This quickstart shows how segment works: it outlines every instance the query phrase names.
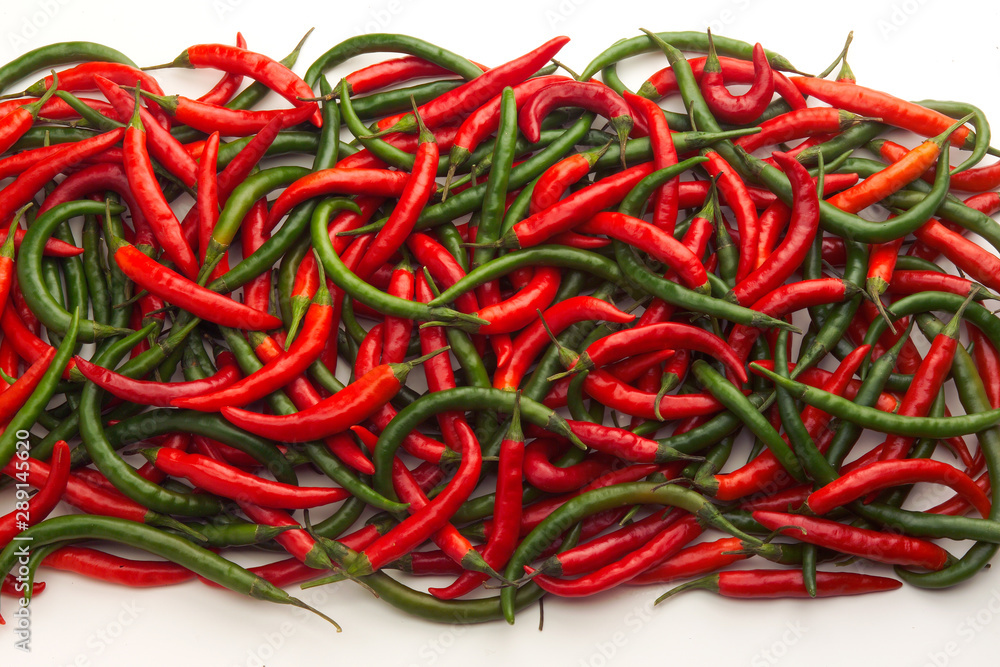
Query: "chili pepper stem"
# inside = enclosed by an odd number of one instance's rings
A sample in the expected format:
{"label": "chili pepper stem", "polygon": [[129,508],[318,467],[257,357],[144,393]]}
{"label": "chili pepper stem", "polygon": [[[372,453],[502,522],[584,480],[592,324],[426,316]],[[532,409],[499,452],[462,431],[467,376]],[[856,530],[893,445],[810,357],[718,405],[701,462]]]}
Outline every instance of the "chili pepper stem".
{"label": "chili pepper stem", "polygon": [[698,589],[707,590],[714,592],[718,592],[719,588],[719,574],[713,574],[680,585],[668,591],[657,598],[654,602],[654,606],[659,604],[676,595],[685,591]]}
{"label": "chili pepper stem", "polygon": [[815,76],[818,78],[826,78],[837,66],[840,62],[845,60],[850,46],[853,40],[853,30],[849,32],[841,51],[830,65],[820,73]]}

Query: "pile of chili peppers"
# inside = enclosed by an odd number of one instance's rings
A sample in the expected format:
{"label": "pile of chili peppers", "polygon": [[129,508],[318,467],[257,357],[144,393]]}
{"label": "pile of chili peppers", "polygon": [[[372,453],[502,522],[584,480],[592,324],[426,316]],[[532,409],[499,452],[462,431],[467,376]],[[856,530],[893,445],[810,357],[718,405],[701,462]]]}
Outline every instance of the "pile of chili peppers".
{"label": "pile of chili peppers", "polygon": [[[248,49],[246,43],[192,45],[169,64],[141,69],[121,52],[85,41],[41,47],[0,68],[0,130],[0,375],[0,466],[15,509],[0,519],[2,591],[26,599],[40,565],[130,586],[161,586],[196,579],[276,603],[307,606],[284,589],[352,580],[408,613],[443,622],[507,619],[545,595],[584,597],[627,583],[702,588],[733,597],[817,597],[957,585],[985,568],[1000,545],[1000,491],[990,478],[1000,467],[1000,320],[982,304],[1000,292],[1000,163],[976,166],[992,150],[986,116],[968,103],[903,100],[856,83],[844,52],[819,76],[802,75],[782,56],[744,42],[697,32],[645,33],[614,43],[577,75],[553,60],[569,39],[560,36],[504,64],[488,68],[414,37],[382,33],[352,37],[328,50],[300,77],[292,71],[300,47],[281,62]],[[197,98],[165,94],[155,76],[159,67],[215,69],[219,83]],[[633,94],[616,73],[619,62],[648,52],[665,58]],[[952,496],[934,507],[902,508],[914,483],[943,485]],[[397,54],[331,82],[326,75],[358,54]],[[862,574],[846,566],[856,558],[894,566],[895,576]],[[149,561],[121,558],[107,545],[124,544],[151,553]],[[274,554],[265,566],[239,566],[247,549]],[[426,592],[410,586],[422,574],[447,578]],[[962,555],[946,552],[937,538],[959,541]],[[258,108],[271,91],[289,104]],[[968,157],[950,167],[952,146]]]}

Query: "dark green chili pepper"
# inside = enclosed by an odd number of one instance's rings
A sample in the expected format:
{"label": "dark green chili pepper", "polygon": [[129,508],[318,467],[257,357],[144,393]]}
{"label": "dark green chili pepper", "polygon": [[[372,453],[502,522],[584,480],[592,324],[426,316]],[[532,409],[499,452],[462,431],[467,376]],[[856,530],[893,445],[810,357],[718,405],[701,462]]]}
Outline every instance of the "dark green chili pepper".
{"label": "dark green chili pepper", "polygon": [[72,356],[76,343],[79,324],[79,311],[75,311],[61,343],[47,370],[31,395],[6,426],[0,437],[0,467],[5,466],[15,454],[18,444],[26,439],[26,435],[50,401],[61,376]]}
{"label": "dark green chili pepper", "polygon": [[[72,317],[61,304],[56,301],[45,287],[40,277],[41,271],[42,254],[45,243],[58,225],[75,216],[105,214],[105,203],[82,200],[57,205],[38,218],[25,234],[19,251],[17,264],[18,280],[27,303],[45,326],[49,329],[64,335]],[[83,342],[90,342],[130,331],[101,324],[89,319],[80,319],[78,338]],[[113,206],[111,211],[118,213],[124,211],[121,207]]]}
{"label": "dark green chili pepper", "polygon": [[[604,510],[625,505],[642,504],[668,505],[681,508],[695,515],[705,523],[755,545],[761,544],[759,540],[741,531],[726,520],[710,501],[696,492],[678,485],[666,485],[647,482],[633,482],[606,487],[586,492],[567,501],[542,521],[524,538],[511,557],[504,574],[506,578],[513,581],[523,576],[523,568],[538,556],[556,537],[564,532],[573,524],[585,517]],[[515,595],[518,591],[512,586],[501,591],[501,605],[508,623],[514,623]],[[535,587],[533,583],[528,583],[521,589]]]}
{"label": "dark green chili pepper", "polygon": [[357,55],[376,52],[396,52],[414,55],[439,65],[467,79],[472,79],[482,74],[482,69],[459,55],[420,39],[406,35],[379,33],[373,33],[348,38],[331,48],[314,61],[305,74],[304,79],[310,86],[315,86],[321,75],[336,66]]}
{"label": "dark green chili pepper", "polygon": [[[250,573],[242,567],[202,547],[193,544],[184,538],[146,525],[118,518],[89,515],[71,515],[47,519],[23,532],[22,537],[31,540],[33,550],[51,544],[93,539],[107,540],[139,549],[156,555],[178,564],[228,589],[262,600],[299,607],[314,612],[337,626],[332,620],[262,578]],[[21,542],[12,542],[0,554],[0,571],[7,573],[17,561]]]}
{"label": "dark green chili pepper", "polygon": [[[312,166],[314,171],[334,167],[338,161],[339,155],[341,122],[339,105],[334,100],[325,100],[322,105],[323,127],[321,131],[320,140]],[[332,92],[332,88],[324,75],[319,80],[321,94],[325,96]]]}
{"label": "dark green chili pepper", "polygon": [[135,68],[139,68],[131,59],[115,49],[96,43],[84,41],[74,41],[50,44],[29,51],[0,67],[0,93],[13,83],[29,76],[34,72],[45,71],[57,66],[78,62],[97,61],[122,63]]}
{"label": "dark green chili pepper", "polygon": [[95,321],[102,324],[109,324],[111,313],[111,303],[105,269],[100,252],[100,227],[93,215],[84,217],[83,237],[82,239],[84,252],[82,256],[84,274],[89,292],[89,298]]}
{"label": "dark green chili pepper", "polygon": [[[708,147],[724,141],[738,138],[759,132],[759,128],[749,128],[703,132],[694,131],[677,133],[672,136],[676,150],[680,154]],[[651,160],[653,156],[651,143],[648,137],[642,137],[629,140],[625,150],[626,162],[632,164]],[[613,168],[620,164],[620,146],[612,145],[607,150],[594,164],[594,170],[599,170]],[[603,145],[606,141],[595,145]]]}
{"label": "dark green chili pepper", "polygon": [[475,328],[483,321],[478,318],[446,308],[432,307],[412,301],[393,297],[373,287],[359,278],[345,266],[334,250],[327,231],[327,222],[330,210],[336,200],[326,200],[316,208],[312,216],[312,235],[313,245],[318,257],[331,280],[353,298],[383,313],[423,321],[442,321],[461,327]]}
{"label": "dark green chili pepper", "polygon": [[[480,220],[476,236],[477,243],[488,244],[496,241],[500,236],[503,221],[510,174],[514,158],[514,145],[518,136],[517,115],[517,108],[512,87],[506,87],[501,94],[499,124],[494,145],[494,155],[485,190]],[[477,246],[473,251],[471,266],[477,267],[487,263],[494,257],[496,249],[486,246]]]}
{"label": "dark green chili pepper", "polygon": [[[101,398],[104,392],[96,384],[88,383],[83,390],[79,411],[79,425],[84,447],[100,471],[124,494],[148,508],[161,513],[188,516],[209,516],[221,512],[221,503],[215,498],[206,494],[183,495],[163,488],[141,477],[134,468],[118,456],[104,431],[101,413]],[[116,363],[149,332],[148,327],[109,345],[93,362],[106,367]]]}
{"label": "dark green chili pepper", "polygon": [[[424,395],[401,411],[382,433],[373,453],[373,460],[376,470],[374,481],[376,491],[389,498],[395,497],[391,476],[392,459],[405,436],[425,420],[443,411],[454,410],[496,410],[510,415],[514,405],[515,393],[491,388],[471,387],[461,387]],[[583,447],[564,419],[553,411],[532,399],[521,396],[521,418],[567,438],[579,446]]]}
{"label": "dark green chili pepper", "polygon": [[262,170],[248,177],[234,189],[221,211],[205,253],[205,259],[199,277],[200,284],[225,254],[250,208],[260,199],[276,188],[286,186],[312,172],[304,167],[286,166]]}
{"label": "dark green chili pepper", "polygon": [[801,483],[807,479],[795,454],[766,418],[760,414],[746,398],[741,391],[703,360],[698,359],[692,365],[690,370],[707,391],[741,419],[752,432],[763,441],[767,447],[790,475]]}
{"label": "dark green chili pepper", "polygon": [[[560,137],[544,149],[518,165],[511,170],[508,183],[508,189],[517,189],[531,181],[560,159],[589,131],[595,115],[587,113],[564,131]],[[450,222],[481,207],[487,184],[483,183],[450,196],[446,201],[426,207],[415,225],[416,230],[424,229],[446,222]]]}
{"label": "dark green chili pepper", "polygon": [[930,100],[923,100],[915,103],[959,120],[972,113],[973,117],[970,121],[975,129],[975,144],[968,158],[952,170],[953,174],[963,171],[979,163],[987,153],[990,146],[990,127],[986,117],[982,110],[972,104],[961,102]]}
{"label": "dark green chili pepper", "polygon": [[[580,80],[588,80],[603,69],[623,59],[657,50],[657,45],[650,37],[638,36],[631,38],[620,40],[597,56],[580,75]],[[707,53],[709,49],[708,35],[704,32],[662,32],[655,35],[658,39],[674,45],[680,49]],[[716,51],[720,54],[744,60],[752,60],[753,45],[741,41],[712,34],[712,38]],[[769,62],[773,68],[793,72],[798,72],[785,57],[766,50]]]}
{"label": "dark green chili pepper", "polygon": [[452,302],[455,298],[476,288],[483,284],[504,276],[517,269],[527,266],[553,266],[582,271],[606,281],[621,285],[627,284],[625,279],[614,262],[593,251],[554,245],[540,245],[535,247],[513,251],[475,268],[429,303],[434,306]]}
{"label": "dark green chili pepper", "polygon": [[[838,478],[839,474],[821,453],[803,423],[800,409],[790,394],[784,388],[776,387],[776,400],[783,427],[793,452],[801,462],[801,466],[812,480],[820,485],[824,485]],[[781,331],[778,335],[774,355],[774,366],[781,377],[788,377],[787,332]]]}

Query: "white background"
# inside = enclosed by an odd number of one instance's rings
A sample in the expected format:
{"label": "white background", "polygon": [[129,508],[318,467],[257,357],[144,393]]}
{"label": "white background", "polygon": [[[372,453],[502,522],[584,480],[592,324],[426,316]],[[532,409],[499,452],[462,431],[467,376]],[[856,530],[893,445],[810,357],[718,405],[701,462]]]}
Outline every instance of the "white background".
{"label": "white background", "polygon": [[[283,666],[315,661],[343,664],[406,665],[549,664],[596,667],[645,663],[753,665],[995,665],[1000,643],[1000,574],[986,572],[960,588],[940,593],[908,589],[872,596],[814,601],[741,602],[693,592],[653,611],[650,603],[662,590],[627,588],[585,600],[548,601],[544,632],[537,631],[537,610],[524,611],[513,628],[501,623],[471,627],[435,626],[399,613],[348,583],[303,592],[302,597],[341,621],[343,633],[299,611],[258,602],[190,583],[170,589],[137,590],[108,586],[44,570],[49,589],[32,603],[32,654],[15,652],[11,630],[0,628],[0,665],[158,665]],[[6,0],[0,4],[0,61],[50,42],[85,39],[111,44],[141,64],[166,63],[189,44],[233,41],[236,30],[242,30],[251,48],[281,58],[309,27],[316,27],[295,69],[301,74],[323,50],[359,32],[399,32],[419,36],[489,65],[509,60],[560,33],[573,38],[558,57],[578,71],[609,44],[644,27],[657,31],[713,29],[716,33],[766,45],[807,71],[818,72],[838,53],[849,29],[856,32],[849,59],[860,82],[911,99],[961,99],[978,105],[992,115],[1000,112],[1000,23],[993,3],[931,0],[801,3],[754,0],[697,0],[693,2],[580,0],[508,0],[500,2],[321,2],[245,0],[176,0],[151,4],[116,0]],[[196,93],[215,82],[214,73],[161,73],[166,91]],[[621,73],[633,87],[664,62],[651,57]],[[360,58],[331,74],[330,81],[373,59]],[[4,598],[3,609],[10,616],[12,599]]]}

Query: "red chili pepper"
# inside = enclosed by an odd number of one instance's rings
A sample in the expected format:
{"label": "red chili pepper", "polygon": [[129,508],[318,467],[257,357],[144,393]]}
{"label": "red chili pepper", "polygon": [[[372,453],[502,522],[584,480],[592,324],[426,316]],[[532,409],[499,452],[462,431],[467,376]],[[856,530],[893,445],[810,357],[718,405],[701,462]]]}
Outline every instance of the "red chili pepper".
{"label": "red chili pepper", "polygon": [[5,152],[26,132],[31,128],[43,108],[49,101],[57,89],[54,85],[41,97],[33,102],[18,105],[13,110],[0,112],[0,153]]}
{"label": "red chili pepper", "polygon": [[237,468],[198,454],[190,454],[170,448],[140,450],[145,457],[157,467],[170,475],[188,479],[198,487],[221,496],[266,507],[289,509],[302,509],[316,507],[346,499],[350,495],[345,489],[320,487],[301,487],[268,480],[245,472]]}
{"label": "red chili pepper", "polygon": [[591,455],[578,463],[564,467],[556,466],[552,461],[565,452],[568,443],[552,438],[543,437],[536,439],[525,447],[523,465],[524,478],[531,486],[548,493],[568,493],[576,490],[611,470],[614,459],[603,454]]}
{"label": "red chili pepper", "polygon": [[578,575],[593,571],[615,561],[640,547],[661,532],[677,522],[682,516],[681,512],[659,510],[644,518],[583,544],[550,557],[537,565],[536,572],[561,577]]}
{"label": "red chili pepper", "polygon": [[804,137],[824,136],[830,133],[839,133],[863,121],[864,117],[838,108],[828,107],[803,107],[775,117],[760,123],[760,132],[739,138],[733,142],[748,152],[753,152],[765,146],[778,144]]}
{"label": "red chili pepper", "polygon": [[[847,82],[838,82],[809,77],[792,77],[791,80],[803,95],[815,97],[837,108],[872,117],[880,118],[882,122],[930,137],[939,134],[954,123],[954,119],[925,107],[899,99],[886,93]],[[973,139],[967,127],[959,127],[950,137],[951,143],[957,147],[972,149]]]}
{"label": "red chili pepper", "polygon": [[584,391],[589,395],[608,407],[632,416],[648,419],[671,419],[696,415],[713,414],[722,409],[721,404],[709,394],[666,395],[658,398],[656,392],[647,392],[635,389],[600,368],[589,371],[584,384]]}
{"label": "red chili pepper", "polygon": [[[185,452],[190,449],[192,442],[192,437],[189,433],[177,432],[168,435],[158,443],[162,447],[170,448]],[[166,479],[167,475],[147,461],[136,471],[140,476],[147,480],[160,485]]]}
{"label": "red chili pepper", "polygon": [[[527,79],[542,67],[569,41],[569,37],[562,36],[551,39],[532,51],[509,62],[491,69],[453,90],[443,94],[417,108],[417,112],[428,126],[433,128],[467,115],[501,93],[505,87],[515,85]],[[410,112],[381,119],[377,124],[378,130],[399,132],[415,128],[415,120]]]}
{"label": "red chili pepper", "polygon": [[157,240],[168,256],[188,277],[194,278],[198,275],[199,265],[193,252],[182,234],[180,224],[166,200],[157,182],[146,146],[146,135],[138,113],[138,104],[132,118],[125,131],[124,140],[124,166],[129,185],[139,207],[148,221]]}
{"label": "red chili pepper", "polygon": [[308,120],[314,113],[308,105],[291,109],[257,110],[230,109],[226,107],[203,102],[180,95],[163,96],[145,93],[143,95],[154,102],[178,122],[203,132],[219,131],[222,135],[243,137],[255,134],[272,122],[277,122],[282,129],[293,127]]}
{"label": "red chili pepper", "polygon": [[101,581],[137,588],[156,587],[178,584],[195,578],[195,574],[186,568],[168,561],[128,559],[87,547],[68,545],[59,548],[45,556],[42,562],[43,566],[66,572],[70,572]]}
{"label": "red chili pepper", "polygon": [[1000,290],[1000,259],[961,235],[950,230],[933,218],[913,233],[921,242],[937,251],[955,264],[958,268],[993,290]]}
{"label": "red chili pepper", "polygon": [[130,402],[159,407],[170,407],[173,400],[207,394],[231,385],[242,377],[234,359],[228,355],[215,374],[207,378],[184,382],[159,382],[133,379],[96,365],[79,356],[75,356],[76,367],[83,376],[117,397]]}
{"label": "red chili pepper", "polygon": [[[688,515],[664,529],[651,539],[623,558],[600,568],[574,580],[562,580],[543,574],[532,577],[532,581],[545,590],[561,597],[582,597],[604,591],[627,582],[665,559],[675,554],[686,544],[700,535],[703,529],[693,516]],[[534,568],[525,565],[525,571],[529,576],[534,572]]]}
{"label": "red chili pepper", "polygon": [[600,320],[624,324],[635,320],[634,316],[623,312],[607,302],[588,296],[575,296],[553,305],[542,313],[542,317],[525,327],[513,342],[513,352],[506,364],[498,368],[493,377],[493,387],[500,389],[516,389],[535,359],[550,341],[545,325],[553,335],[558,335],[574,323],[589,320]]}
{"label": "red chili pepper", "polygon": [[754,70],[754,78],[748,91],[737,97],[726,91],[723,71],[709,30],[709,51],[700,82],[700,87],[706,103],[714,115],[722,121],[735,124],[749,124],[758,118],[770,102],[774,92],[774,76],[763,48],[758,42],[754,45],[752,55]]}
{"label": "red chili pepper", "polygon": [[197,165],[185,147],[171,135],[169,130],[159,125],[153,115],[141,106],[137,107],[133,96],[110,80],[101,76],[95,76],[95,82],[100,90],[114,107],[116,119],[126,124],[137,110],[143,128],[146,133],[146,145],[150,154],[188,187],[192,187],[196,184]]}
{"label": "red chili pepper", "polygon": [[664,446],[657,442],[635,434],[625,429],[588,422],[569,420],[568,423],[573,431],[582,442],[589,447],[612,455],[622,460],[639,463],[664,463],[689,458],[670,447]]}
{"label": "red chili pepper", "polygon": [[21,173],[15,180],[0,191],[0,222],[7,226],[15,212],[31,200],[38,191],[58,174],[86,159],[101,152],[121,140],[125,132],[125,129],[117,129],[63,147],[46,159],[30,167]]}
{"label": "red chili pepper", "polygon": [[798,540],[844,553],[884,563],[920,567],[937,571],[946,565],[950,557],[944,549],[929,541],[902,535],[889,534],[855,527],[823,519],[778,512],[756,511],[752,513],[754,519],[769,529]]}
{"label": "red chili pepper", "polygon": [[575,230],[583,233],[602,234],[642,249],[677,273],[681,280],[695,291],[706,294],[711,291],[704,265],[690,250],[665,231],[640,219],[616,212],[600,212],[581,225],[577,226]]}
{"label": "red chili pepper", "polygon": [[925,482],[947,485],[968,501],[985,519],[989,514],[991,505],[989,497],[968,475],[951,465],[930,459],[908,459],[904,460],[877,461],[851,471],[813,492],[807,499],[808,509],[821,515],[875,491],[896,486]]}
{"label": "red chili pepper", "polygon": [[[427,359],[424,366],[424,372],[429,392],[438,392],[456,388],[457,384],[450,358],[443,355]],[[447,346],[447,337],[443,327],[428,326],[419,328],[419,338],[422,353],[427,354]],[[452,450],[458,447],[458,434],[455,421],[464,418],[464,414],[456,411],[446,411],[437,415],[444,441]],[[425,274],[421,273],[416,277],[413,289],[415,299],[421,303],[427,303],[435,297]],[[400,361],[404,358],[406,345],[409,341],[408,334],[405,343],[398,345],[397,355]],[[394,361],[387,354],[383,343],[382,361]],[[389,318],[386,318],[385,327],[389,326]]]}
{"label": "red chili pepper", "polygon": [[[313,97],[313,91],[304,81],[283,64],[265,55],[234,46],[219,44],[200,44],[187,48],[172,62],[159,67],[211,68],[251,78],[269,88],[283,97],[296,107],[306,106],[314,110],[310,121],[317,127],[322,127],[322,117],[315,102],[302,101]],[[163,91],[154,91],[161,95]]]}
{"label": "red chili pepper", "polygon": [[[974,291],[932,342],[931,346],[917,370],[900,403],[898,415],[922,417],[927,415],[933,402],[940,390],[951,369],[953,359],[959,343],[958,337],[962,314],[975,293]],[[913,438],[888,433],[884,441],[880,460],[903,458],[913,441]]]}
{"label": "red chili pepper", "polygon": [[[625,91],[624,98],[629,105],[640,113],[649,132],[654,164],[657,170],[677,164],[678,159],[671,135],[671,131],[661,108],[655,103],[642,97]],[[679,177],[675,177],[657,188],[654,194],[652,208],[653,215],[652,220],[653,224],[668,234],[673,235],[678,213],[679,185]]]}
{"label": "red chili pepper", "polygon": [[697,327],[677,322],[663,322],[616,332],[592,343],[580,356],[572,370],[589,370],[628,356],[667,348],[676,349],[688,349],[702,352],[723,362],[742,382],[746,382],[746,372],[743,364],[735,352],[723,341],[713,334]]}
{"label": "red chili pepper", "polygon": [[197,195],[196,202],[193,208],[198,218],[197,249],[199,260],[204,263],[208,246],[211,240],[211,236],[219,217],[219,198],[217,172],[217,162],[220,137],[219,132],[213,131],[205,142],[205,146],[197,170]]}
{"label": "red chili pepper", "polygon": [[[175,521],[148,509],[114,489],[109,490],[92,485],[84,481],[83,474],[89,470],[110,485],[97,471],[85,468],[71,474],[66,484],[63,500],[86,513],[99,515],[110,516],[147,524],[174,527]],[[44,487],[52,474],[52,467],[47,463],[34,459],[27,459],[27,471],[14,468],[21,459],[9,463],[1,470],[5,475],[22,480],[26,471],[28,483],[37,488]]]}
{"label": "red chili pepper", "polygon": [[[516,407],[500,447],[493,515],[495,519],[494,527],[490,538],[482,551],[482,557],[492,568],[499,569],[505,565],[517,545],[522,509],[522,473],[525,450],[523,433],[521,432],[519,411]],[[472,591],[489,578],[485,573],[466,571],[448,587],[433,592],[441,599],[453,599]]]}
{"label": "red chili pepper", "polygon": [[754,304],[785,281],[803,262],[817,232],[819,224],[819,210],[818,197],[811,178],[805,168],[795,159],[776,151],[772,155],[789,179],[793,192],[793,201],[788,231],[778,248],[733,288],[728,296],[741,305]]}
{"label": "red chili pepper", "polygon": [[930,270],[894,270],[886,292],[896,295],[906,295],[919,293],[927,291],[938,291],[947,292],[961,296],[966,296],[975,283],[965,278]]}
{"label": "red chili pepper", "polygon": [[378,366],[339,392],[302,411],[289,415],[266,415],[228,406],[220,408],[224,417],[241,428],[261,436],[287,442],[305,442],[343,431],[367,418],[396,395],[413,367],[425,361],[425,356],[403,364],[384,364]]}
{"label": "red chili pepper", "polygon": [[[342,462],[364,474],[372,474],[374,470],[374,465],[347,434],[337,434],[324,439],[324,443]],[[316,404],[321,400],[321,396],[305,376],[298,376],[290,381],[285,388],[289,397],[299,410]],[[271,363],[281,358],[285,353],[284,349],[280,342],[281,336],[276,340],[266,336],[259,340],[254,350],[260,359],[266,363]]]}
{"label": "red chili pepper", "polygon": [[757,247],[759,242],[759,222],[755,207],[744,182],[737,173],[718,153],[709,150],[703,153],[709,159],[703,165],[709,175],[715,179],[722,198],[735,214],[739,233],[739,260],[736,276],[737,281],[742,281],[755,268]]}
{"label": "red chili pepper", "polygon": [[433,136],[427,129],[418,114],[417,119],[420,124],[420,141],[414,162],[413,170],[385,226],[380,230],[355,271],[360,278],[367,278],[404,243],[436,186],[435,178],[439,159],[438,148]]}
{"label": "red chili pepper", "polygon": [[[384,320],[383,327],[382,360],[386,363],[400,363],[404,361],[415,323],[410,319],[387,315]],[[391,296],[408,300],[414,300],[416,281],[413,270],[405,259],[393,270],[387,292]],[[442,345],[437,345],[429,351],[446,346],[446,342]]]}
{"label": "red chili pepper", "polygon": [[554,205],[535,214],[515,224],[513,228],[501,237],[504,247],[523,248],[534,246],[544,242],[555,234],[573,229],[602,210],[619,203],[637,183],[654,170],[653,163],[643,163],[607,177],[598,181],[586,188],[572,194]]}
{"label": "red chili pepper", "polygon": [[[949,186],[951,190],[977,193],[995,189],[1000,186],[1000,161],[989,165],[972,168],[953,174],[950,179]],[[907,148],[887,139],[873,139],[869,145],[883,158],[894,163],[904,158],[910,152]],[[933,182],[933,174],[929,171],[920,176],[925,180]]]}
{"label": "red chili pepper", "polygon": [[[650,99],[662,98],[678,90],[675,75],[671,67],[667,67],[656,72],[647,79],[639,89],[638,94]],[[749,84],[754,81],[756,68],[753,62],[722,56],[718,58],[724,80],[731,84]],[[805,99],[792,82],[783,73],[772,70],[774,82],[774,90],[795,110],[807,107]],[[688,62],[696,79],[700,81],[708,57],[689,58]]]}
{"label": "red chili pepper", "polygon": [[[164,93],[156,79],[144,71],[121,63],[95,61],[83,63],[58,73],[58,89],[68,92],[75,92],[100,90],[96,77],[102,77],[118,85],[131,86],[138,84],[145,90],[160,94]],[[53,86],[53,76],[49,75],[28,87],[24,93],[31,95],[41,95]],[[157,109],[151,111],[156,118],[157,124],[169,130],[170,121]]]}
{"label": "red chili pepper", "polygon": [[14,384],[6,387],[0,397],[0,424],[7,424],[30,396],[46,371],[54,356],[55,348],[48,348],[38,360],[34,362]]}
{"label": "red chili pepper", "polygon": [[338,193],[353,195],[365,195],[396,198],[400,197],[410,180],[410,175],[404,172],[397,172],[380,169],[344,169],[335,167],[310,173],[290,184],[274,202],[271,207],[268,218],[267,229],[272,229],[291,208],[310,198]]}
{"label": "red chili pepper", "polygon": [[201,318],[221,325],[241,329],[262,330],[280,327],[282,322],[272,315],[251,309],[225,296],[207,289],[156,262],[133,246],[119,239],[112,239],[115,262],[128,277],[144,289]]}
{"label": "red chili pepper", "polygon": [[[37,494],[17,505],[17,509],[0,517],[0,544],[6,546],[23,530],[44,520],[55,507],[63,496],[70,476],[70,450],[65,441],[60,440],[55,443],[52,455],[50,473]],[[7,464],[15,470],[11,476],[19,481],[27,477],[29,463],[19,458]],[[18,497],[22,494],[19,490]]]}
{"label": "red chili pepper", "polygon": [[532,142],[537,142],[540,138],[542,120],[553,110],[560,107],[569,106],[579,107],[599,114],[607,118],[617,135],[622,151],[622,162],[624,167],[624,149],[635,120],[628,104],[614,91],[601,83],[564,80],[552,83],[536,91],[527,99],[519,110],[518,125],[525,137]]}
{"label": "red chili pepper", "polygon": [[[417,232],[409,235],[406,240],[406,245],[419,263],[424,265],[434,280],[441,289],[446,289],[450,287],[467,274],[454,257],[439,243],[427,234]],[[479,304],[474,291],[470,291],[457,296],[454,303],[457,310],[466,313],[473,313],[479,310]]]}
{"label": "red chili pepper", "polygon": [[577,182],[589,173],[598,159],[602,156],[606,149],[602,148],[580,153],[575,153],[560,160],[544,171],[536,181],[532,191],[528,214],[533,215],[550,207],[557,203],[572,184]]}
{"label": "red chili pepper", "polygon": [[[219,390],[187,398],[171,399],[172,406],[208,412],[214,412],[225,406],[245,405],[261,398],[283,387],[306,370],[318,357],[331,333],[332,311],[330,296],[325,285],[321,285],[305,317],[302,329],[289,348],[287,353],[275,360],[267,363],[259,370]],[[251,344],[256,348],[262,335],[251,337]]]}
{"label": "red chili pepper", "polygon": [[410,80],[428,77],[452,74],[449,70],[435,63],[430,62],[418,56],[407,55],[402,57],[386,60],[364,67],[349,74],[345,77],[351,96],[368,93]]}
{"label": "red chili pepper", "polygon": [[[241,227],[241,249],[244,257],[248,257],[255,252],[271,237],[265,229],[267,210],[266,202],[262,199],[255,203],[245,217]],[[244,298],[244,304],[251,308],[264,312],[268,312],[270,304],[272,280],[271,282],[272,271],[269,269],[243,286]],[[223,263],[218,266],[223,269]]]}
{"label": "red chili pepper", "polygon": [[[239,73],[232,73],[226,72],[215,86],[198,98],[199,101],[212,104],[223,105],[230,101],[236,94],[239,90],[243,81],[243,75]],[[236,46],[242,49],[246,49],[247,45],[246,41],[241,32],[238,32],[236,38]]]}
{"label": "red chili pepper", "polygon": [[1000,356],[990,340],[976,327],[967,325],[967,331],[973,344],[972,354],[978,371],[983,381],[991,406],[1000,408]]}
{"label": "red chili pepper", "polygon": [[348,564],[346,568],[349,573],[353,574],[377,571],[389,563],[412,550],[445,525],[460,505],[467,499],[478,483],[482,460],[478,440],[463,419],[456,423],[462,445],[459,468],[447,486],[425,506],[412,514],[383,536],[379,538],[360,553],[357,562]]}
{"label": "red chili pepper", "polygon": [[[842,302],[857,293],[858,287],[839,279],[822,278],[814,280],[807,280],[779,287],[755,302],[750,308],[773,317],[782,317],[795,311],[814,306]],[[731,331],[728,340],[729,344],[741,360],[746,360],[753,343],[761,333],[762,329],[746,325],[736,324]]]}
{"label": "red chili pepper", "polygon": [[[704,589],[726,597],[746,599],[773,598],[807,598],[814,597],[807,591],[802,570],[741,570],[724,572],[686,583],[661,596],[656,602],[688,589]],[[890,578],[846,572],[817,572],[815,597],[827,597],[864,594],[899,589],[903,583]]]}
{"label": "red chili pepper", "polygon": [[260,524],[277,527],[284,526],[293,527],[277,535],[275,539],[289,554],[305,565],[317,569],[332,570],[336,567],[328,557],[324,548],[293,518],[288,513],[281,510],[261,507],[249,502],[239,501],[239,508],[253,521]]}
{"label": "red chili pepper", "polygon": [[506,301],[483,307],[473,314],[489,323],[478,326],[478,334],[498,334],[509,333],[520,330],[535,320],[537,310],[546,308],[553,300],[559,288],[561,273],[558,269],[551,267],[537,267],[529,284]]}

